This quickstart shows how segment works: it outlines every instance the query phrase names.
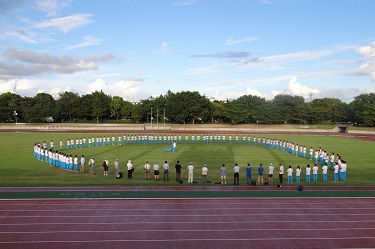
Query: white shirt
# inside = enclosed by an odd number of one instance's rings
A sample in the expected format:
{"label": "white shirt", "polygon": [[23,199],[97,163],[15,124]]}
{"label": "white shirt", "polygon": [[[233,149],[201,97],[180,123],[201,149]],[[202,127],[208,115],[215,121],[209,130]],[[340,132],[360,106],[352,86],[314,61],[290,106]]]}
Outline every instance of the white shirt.
{"label": "white shirt", "polygon": [[208,173],[208,169],[205,165],[202,169],[202,175],[207,175]]}
{"label": "white shirt", "polygon": [[274,166],[270,165],[268,168],[268,173],[270,174],[274,174]]}
{"label": "white shirt", "polygon": [[302,169],[298,168],[296,170],[296,176],[300,176],[301,172],[301,170]]}
{"label": "white shirt", "polygon": [[159,170],[159,168],[160,168],[158,164],[154,164],[153,169],[154,170]]}
{"label": "white shirt", "polygon": [[347,167],[346,163],[342,163],[344,164],[341,164],[341,172],[346,172]]}
{"label": "white shirt", "polygon": [[328,168],[325,164],[322,168],[322,174],[327,174]]}
{"label": "white shirt", "polygon": [[312,168],[308,167],[306,169],[306,175],[310,175],[311,173],[311,169]]}
{"label": "white shirt", "polygon": [[317,174],[318,172],[318,166],[313,166],[312,170],[313,172],[313,174]]}
{"label": "white shirt", "polygon": [[334,173],[338,173],[339,169],[339,166],[336,164],[334,167]]}
{"label": "white shirt", "polygon": [[188,168],[188,169],[191,173],[192,171],[193,173],[194,167],[193,165],[189,165]]}
{"label": "white shirt", "polygon": [[145,171],[146,170],[150,170],[151,167],[149,163],[146,163],[144,166]]}
{"label": "white shirt", "polygon": [[288,176],[292,176],[293,174],[293,169],[292,168],[288,168],[287,170],[287,174]]}
{"label": "white shirt", "polygon": [[127,163],[127,166],[128,170],[132,170],[133,166],[132,167],[132,163],[128,162],[130,163]]}
{"label": "white shirt", "polygon": [[165,163],[163,166],[164,171],[165,170],[168,170],[169,168],[169,164]]}

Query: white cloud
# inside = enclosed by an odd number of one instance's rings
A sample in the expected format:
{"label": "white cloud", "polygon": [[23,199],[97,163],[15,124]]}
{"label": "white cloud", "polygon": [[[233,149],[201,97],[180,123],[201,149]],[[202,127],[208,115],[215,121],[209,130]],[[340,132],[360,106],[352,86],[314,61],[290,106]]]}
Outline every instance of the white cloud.
{"label": "white cloud", "polygon": [[192,75],[197,75],[206,74],[215,73],[219,71],[216,68],[216,66],[209,66],[207,67],[195,68],[189,69],[187,70],[187,74]]}
{"label": "white cloud", "polygon": [[12,25],[5,23],[0,23],[0,40],[8,40],[12,43],[16,42],[36,44],[42,42],[52,41],[51,40],[51,38],[47,35],[38,33],[27,28],[21,27],[12,26]]}
{"label": "white cloud", "polygon": [[362,64],[359,70],[361,72],[358,74],[362,74],[369,75],[372,81],[375,81],[375,42],[372,42],[370,46],[363,46],[356,49],[356,51],[367,59],[367,61]]}
{"label": "white cloud", "polygon": [[40,28],[55,28],[63,32],[64,33],[66,33],[72,30],[86,25],[93,22],[91,18],[93,14],[76,14],[72,15],[59,18],[54,18],[46,21],[35,23],[34,22],[33,27]]}
{"label": "white cloud", "polygon": [[51,89],[42,89],[37,92],[39,93],[41,92],[48,93],[54,97],[54,99],[58,99],[59,95],[59,93],[66,92],[75,92],[71,87],[68,86],[64,87],[55,87]]}
{"label": "white cloud", "polygon": [[215,96],[214,94],[214,98],[215,100],[224,101],[229,100],[233,100],[237,99],[242,96],[246,94],[245,93],[237,92],[228,92],[222,93],[216,92]]}
{"label": "white cloud", "polygon": [[102,41],[103,40],[99,39],[89,36],[84,36],[83,39],[83,41],[79,43],[68,47],[63,50],[71,50],[75,49],[80,48],[91,46],[98,45],[102,43]]}
{"label": "white cloud", "polygon": [[56,56],[45,53],[39,53],[29,50],[24,50],[20,51],[13,48],[9,48],[3,52],[3,56],[4,60],[0,60],[0,78],[17,78],[20,76],[26,76],[56,73],[69,74],[80,71],[97,70],[97,62],[104,62],[112,59],[114,55],[106,54],[99,56],[87,56],[83,58],[79,58],[67,55],[61,56]]}
{"label": "white cloud", "polygon": [[257,96],[263,98],[264,96],[265,95],[261,93],[257,90],[249,87],[247,87],[247,95]]}
{"label": "white cloud", "polygon": [[253,69],[274,70],[278,70],[283,69],[285,64],[302,61],[306,61],[313,60],[332,55],[339,53],[346,50],[351,50],[356,47],[352,44],[337,44],[330,48],[324,49],[318,49],[308,50],[291,53],[282,54],[263,57],[257,58],[252,58],[248,60],[234,61],[228,64],[233,65],[242,69]]}
{"label": "white cloud", "polygon": [[36,3],[37,9],[48,13],[46,14],[49,16],[54,16],[56,15],[63,9],[70,6],[70,2],[72,1],[51,0],[38,0]]}
{"label": "white cloud", "polygon": [[375,81],[375,63],[365,63],[361,65],[360,70],[361,73],[365,74],[370,76],[372,81]]}
{"label": "white cloud", "polygon": [[288,91],[292,94],[297,96],[301,96],[305,98],[308,98],[310,94],[317,94],[321,91],[319,89],[313,88],[308,87],[301,84],[297,82],[297,76],[293,76],[289,82],[288,85]]}
{"label": "white cloud", "polygon": [[101,90],[105,93],[112,96],[119,96],[128,101],[133,101],[138,100],[138,97],[140,93],[141,88],[140,85],[141,84],[143,80],[141,79],[128,79],[119,81],[113,84],[109,84],[105,81],[102,79],[97,79],[92,83],[88,85],[88,89],[87,93],[90,93],[96,91],[101,91]]}
{"label": "white cloud", "polygon": [[369,46],[363,46],[356,49],[357,52],[362,55],[369,58],[375,58],[375,42],[374,42]]}
{"label": "white cloud", "polygon": [[0,80],[0,94],[3,93],[9,92],[23,96],[33,97],[37,93],[37,89],[35,84],[29,80],[25,79],[14,79],[10,80]]}
{"label": "white cloud", "polygon": [[258,39],[257,37],[247,37],[239,39],[236,40],[231,37],[229,37],[228,39],[227,37],[227,41],[226,39],[225,45],[233,45],[243,43],[250,42],[254,41]]}

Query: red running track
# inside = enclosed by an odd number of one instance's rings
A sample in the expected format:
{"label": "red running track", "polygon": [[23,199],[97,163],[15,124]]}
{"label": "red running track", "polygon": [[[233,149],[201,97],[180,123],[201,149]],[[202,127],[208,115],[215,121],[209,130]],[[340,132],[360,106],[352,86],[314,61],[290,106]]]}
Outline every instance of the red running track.
{"label": "red running track", "polygon": [[154,249],[169,248],[183,249],[188,248],[289,248],[375,248],[375,198],[249,198],[245,199],[116,199],[100,200],[96,199],[42,200],[0,200],[0,248],[51,248],[55,249],[78,248],[82,249],[105,248],[150,248]]}

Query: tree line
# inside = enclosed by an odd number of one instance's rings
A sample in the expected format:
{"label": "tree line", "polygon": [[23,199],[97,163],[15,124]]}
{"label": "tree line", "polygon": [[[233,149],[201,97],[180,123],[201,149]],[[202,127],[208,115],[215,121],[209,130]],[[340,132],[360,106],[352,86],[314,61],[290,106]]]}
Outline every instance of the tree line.
{"label": "tree line", "polygon": [[148,98],[136,103],[127,101],[118,96],[111,96],[100,90],[80,96],[77,92],[61,92],[55,100],[52,95],[45,93],[39,93],[33,97],[25,97],[9,92],[0,95],[0,123],[15,122],[31,123],[52,122],[91,122],[95,123],[118,122],[136,123],[157,122],[162,122],[184,124],[212,123],[245,124],[334,124],[341,122],[349,122],[356,125],[375,127],[375,93],[364,93],[357,96],[349,104],[335,98],[327,98],[315,99],[307,103],[303,97],[284,94],[277,95],[271,101],[260,97],[251,95],[244,95],[235,100],[217,101],[211,101],[205,96],[196,91],[168,92],[164,95]]}

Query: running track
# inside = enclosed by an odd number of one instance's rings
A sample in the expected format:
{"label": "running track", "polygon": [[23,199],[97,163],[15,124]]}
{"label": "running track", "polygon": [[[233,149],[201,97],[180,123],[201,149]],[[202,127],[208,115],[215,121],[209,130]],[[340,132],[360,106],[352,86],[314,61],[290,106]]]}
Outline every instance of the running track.
{"label": "running track", "polygon": [[90,249],[97,248],[150,248],[154,249],[169,248],[183,249],[188,248],[289,248],[375,248],[375,198],[252,198],[190,199],[67,199],[19,200],[0,200],[0,248],[51,248],[55,249],[70,248]]}

